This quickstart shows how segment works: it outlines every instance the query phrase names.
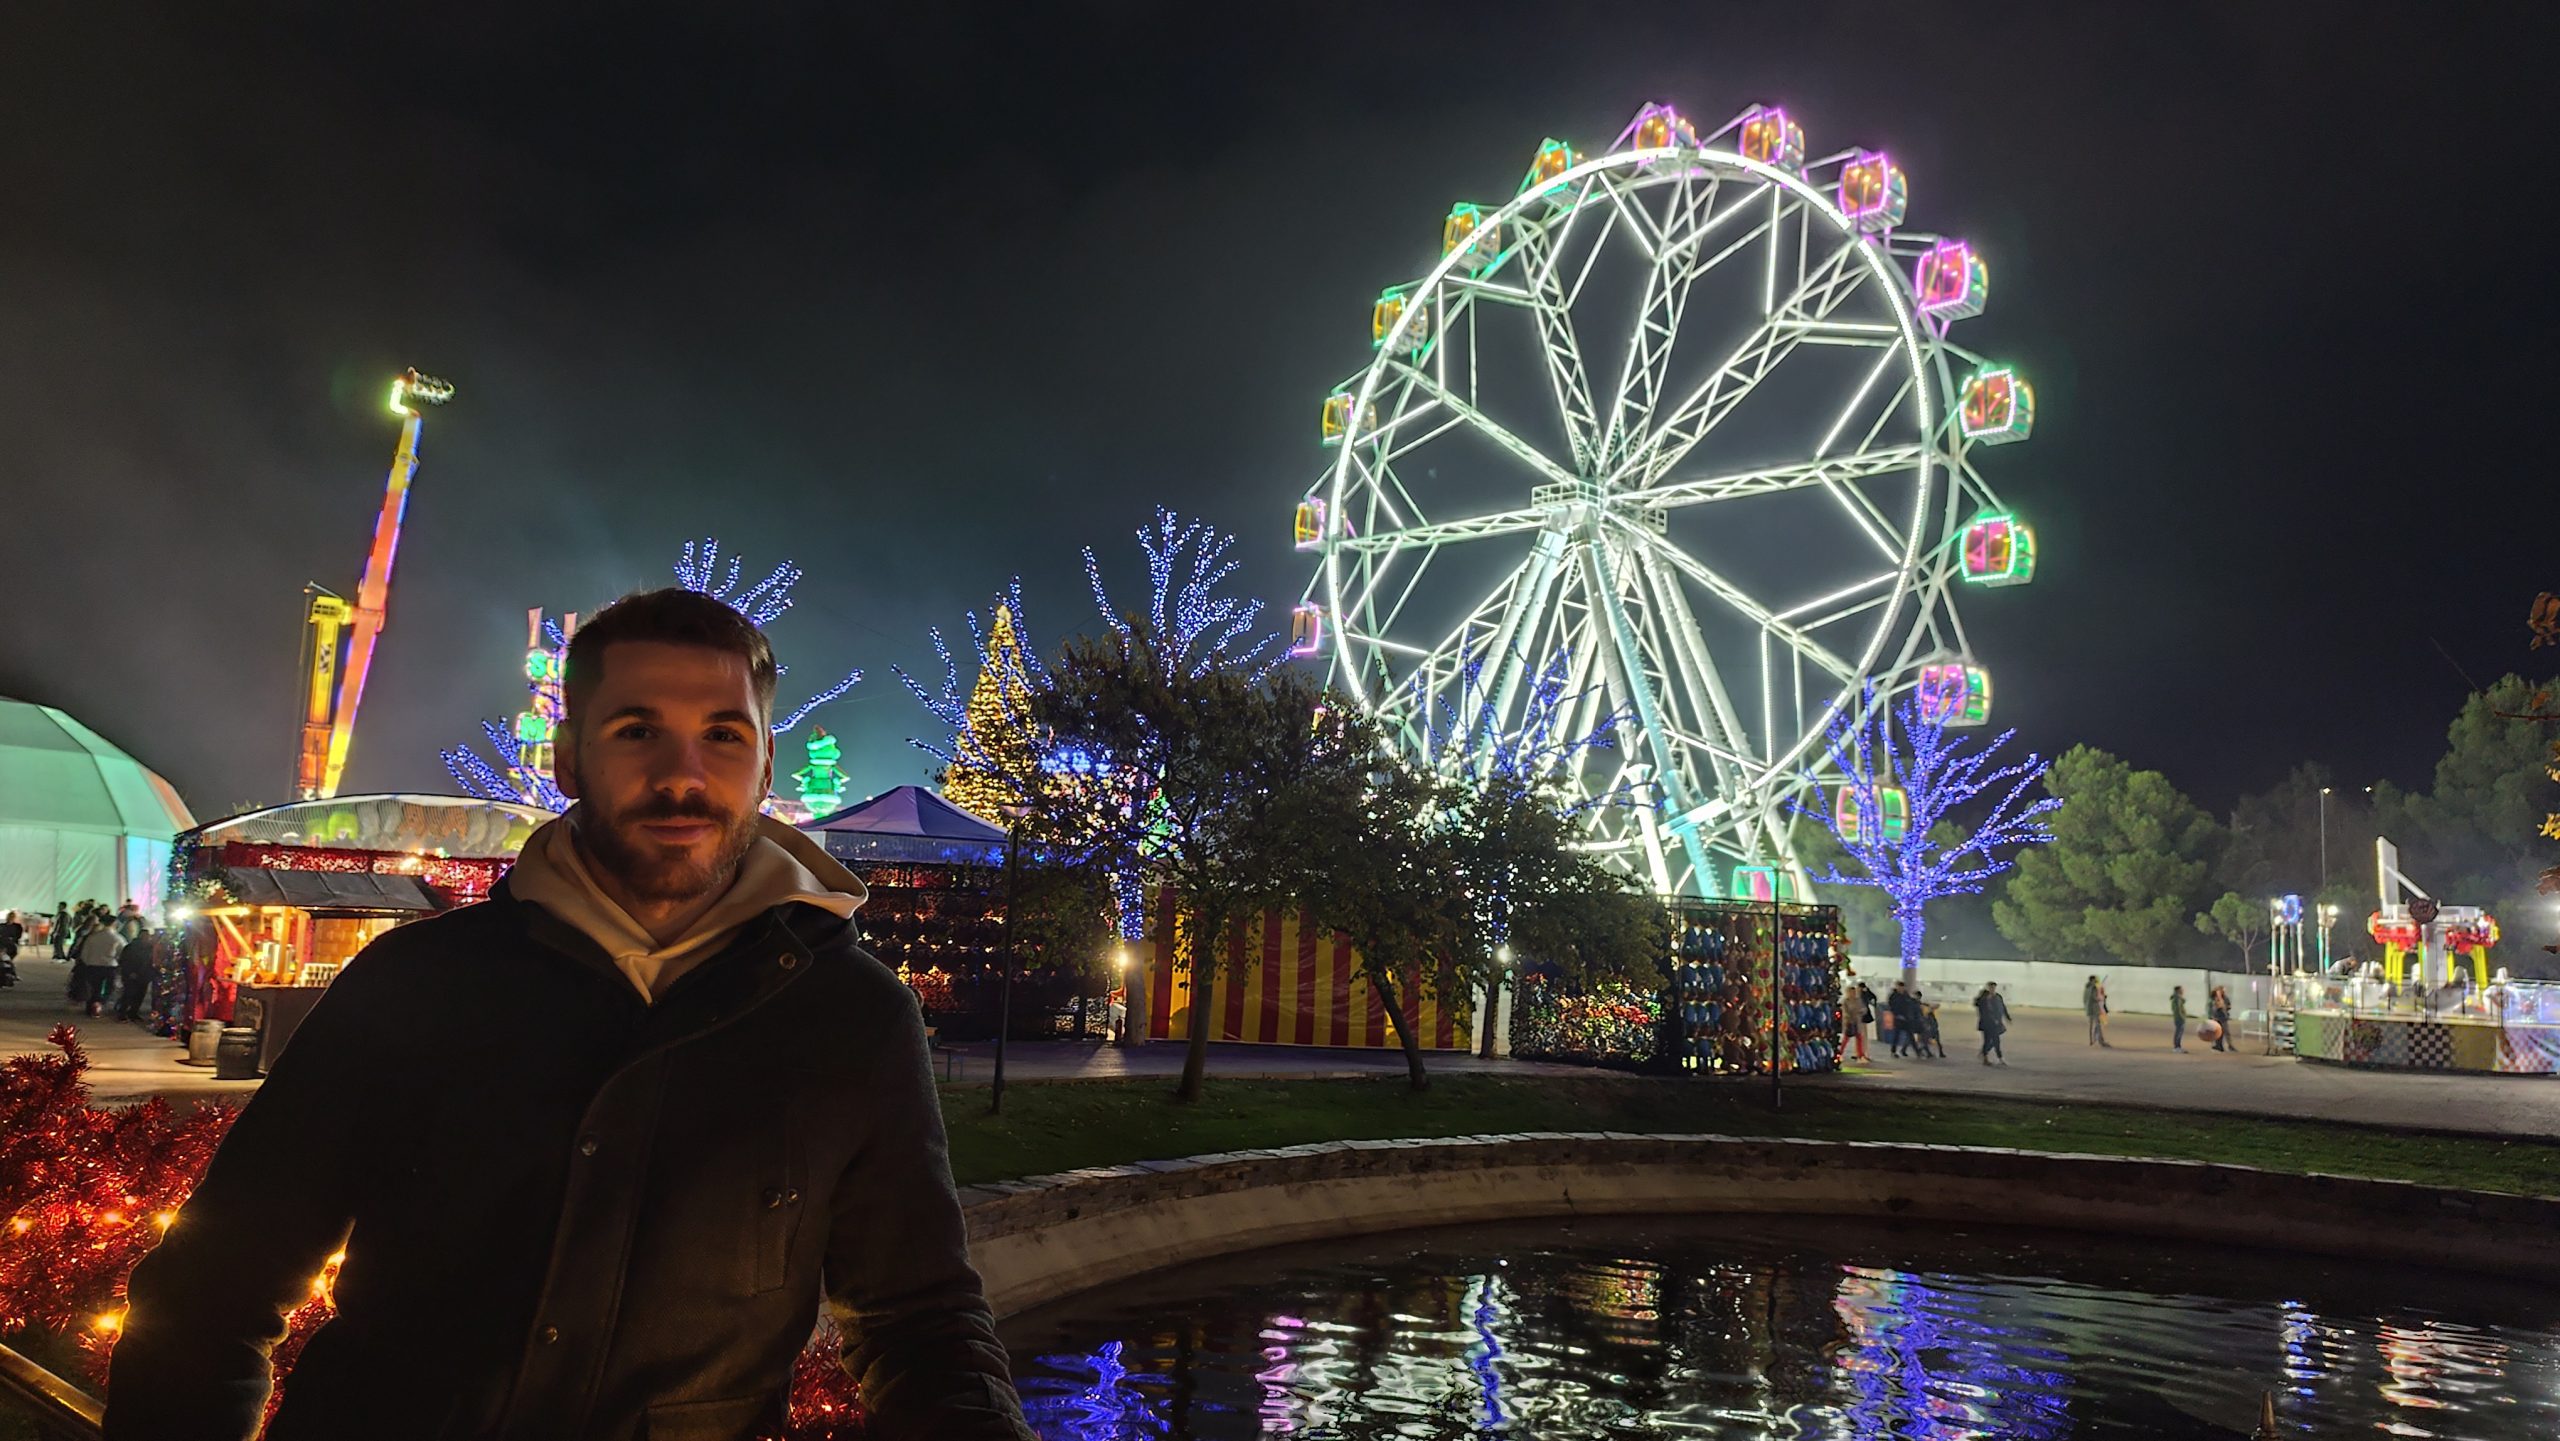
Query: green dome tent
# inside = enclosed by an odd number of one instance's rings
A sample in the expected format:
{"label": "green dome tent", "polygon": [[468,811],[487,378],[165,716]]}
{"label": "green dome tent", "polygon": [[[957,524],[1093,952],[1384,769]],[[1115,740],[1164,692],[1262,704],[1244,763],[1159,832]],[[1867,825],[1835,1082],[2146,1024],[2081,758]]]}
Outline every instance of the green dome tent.
{"label": "green dome tent", "polygon": [[129,896],[149,909],[160,899],[174,835],[196,824],[182,799],[164,779],[75,719],[51,707],[0,697],[0,911],[51,912],[56,903],[95,899],[114,906]]}

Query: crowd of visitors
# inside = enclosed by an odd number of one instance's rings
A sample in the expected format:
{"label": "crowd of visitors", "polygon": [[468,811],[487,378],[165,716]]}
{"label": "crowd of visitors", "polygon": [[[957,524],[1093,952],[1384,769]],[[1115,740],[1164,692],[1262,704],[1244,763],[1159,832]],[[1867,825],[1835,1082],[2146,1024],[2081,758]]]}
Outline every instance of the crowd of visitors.
{"label": "crowd of visitors", "polygon": [[1892,1057],[1944,1058],[1947,1054],[1942,1036],[1938,1005],[1913,983],[1899,980],[1881,1001],[1869,986],[1852,973],[1847,979],[1843,1005],[1848,1047],[1858,1060],[1869,1060],[1865,1032],[1871,1024]]}
{"label": "crowd of visitors", "polygon": [[[1869,1062],[1867,1035],[1870,1027],[1890,1057],[1944,1058],[1948,1053],[1942,1037],[1938,1006],[1916,980],[1897,980],[1882,998],[1853,971],[1846,978],[1842,1007],[1843,1057]],[[2013,1024],[2008,1001],[1996,982],[1986,982],[1972,999],[1980,1043],[1979,1059],[1984,1066],[2007,1066],[2002,1039]],[[2227,986],[2215,984],[2206,998],[2206,1021],[2197,1028],[2197,1036],[2218,1051],[2239,1053],[2233,1033],[2233,1003]],[[2104,977],[2092,974],[2083,985],[2082,1004],[2090,1047],[2114,1049],[2108,1030],[2113,1010]],[[2172,1051],[2183,1055],[2191,1011],[2183,985],[2172,985],[2169,997]]]}
{"label": "crowd of visitors", "polygon": [[52,916],[9,911],[0,921],[0,988],[14,985],[18,978],[16,961],[23,948],[45,945],[54,959],[70,962],[68,997],[70,1005],[90,1017],[110,1016],[125,1021],[142,1021],[153,980],[167,956],[167,939],[152,929],[136,902],[130,898],[115,909],[95,900],[58,904]]}

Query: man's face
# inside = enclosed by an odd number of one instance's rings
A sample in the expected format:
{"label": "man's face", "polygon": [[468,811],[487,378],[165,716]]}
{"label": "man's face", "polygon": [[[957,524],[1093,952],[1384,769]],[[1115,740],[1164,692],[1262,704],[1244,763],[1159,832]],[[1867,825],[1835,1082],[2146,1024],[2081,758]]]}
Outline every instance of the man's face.
{"label": "man's face", "polygon": [[582,700],[576,724],[563,730],[556,753],[555,780],[564,794],[580,802],[579,838],[599,866],[636,900],[678,903],[725,891],[755,836],[756,818],[771,781],[769,740],[744,658],[707,648],[629,640],[604,651],[601,680]]}

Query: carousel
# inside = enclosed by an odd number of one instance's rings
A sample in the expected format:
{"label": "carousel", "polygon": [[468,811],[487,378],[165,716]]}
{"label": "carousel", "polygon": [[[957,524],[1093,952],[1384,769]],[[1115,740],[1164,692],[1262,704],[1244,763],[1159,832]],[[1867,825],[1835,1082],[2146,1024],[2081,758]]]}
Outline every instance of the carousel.
{"label": "carousel", "polygon": [[2441,904],[2400,871],[2396,847],[2385,837],[2376,840],[2379,909],[2368,920],[2368,933],[2381,949],[2379,960],[2278,977],[2293,1014],[2293,1053],[2304,1059],[2383,1069],[2549,1075],[2560,1072],[2560,984],[2514,979],[2489,956],[2500,936],[2497,921],[2478,906]]}

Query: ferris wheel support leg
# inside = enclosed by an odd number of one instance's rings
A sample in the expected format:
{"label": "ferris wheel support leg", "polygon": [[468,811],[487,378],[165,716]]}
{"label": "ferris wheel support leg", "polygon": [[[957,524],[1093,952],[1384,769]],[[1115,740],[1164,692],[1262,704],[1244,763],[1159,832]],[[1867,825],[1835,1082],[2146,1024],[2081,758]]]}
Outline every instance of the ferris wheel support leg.
{"label": "ferris wheel support leg", "polygon": [[[1748,748],[1741,722],[1676,577],[1666,575],[1648,548],[1637,550],[1639,566],[1664,620],[1663,628],[1681,663],[1675,666],[1688,692],[1692,710],[1703,726],[1715,727],[1711,739],[1734,755],[1746,754]],[[1735,764],[1724,756],[1712,756],[1721,792],[1732,797],[1748,794],[1753,787]]]}
{"label": "ferris wheel support leg", "polygon": [[1550,528],[1541,532],[1526,568],[1515,585],[1485,658],[1492,667],[1488,714],[1494,724],[1503,724],[1529,665],[1529,654],[1553,589],[1555,577],[1567,544],[1562,530]]}
{"label": "ferris wheel support leg", "polygon": [[[1615,701],[1621,711],[1631,712],[1646,736],[1658,805],[1639,807],[1640,823],[1658,883],[1669,890],[1670,880],[1658,833],[1658,815],[1688,816],[1698,803],[1680,766],[1658,702],[1646,677],[1640,645],[1604,554],[1605,544],[1595,537],[1582,547],[1584,582],[1590,604],[1608,632],[1599,647]],[[1691,885],[1702,895],[1712,891],[1713,870],[1693,824],[1673,828],[1691,868]]]}

